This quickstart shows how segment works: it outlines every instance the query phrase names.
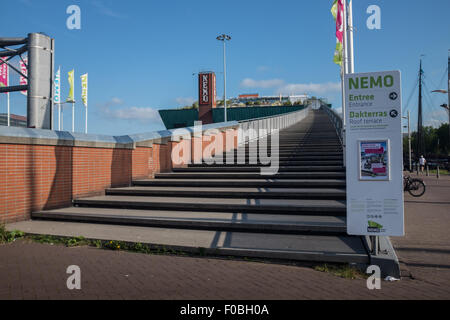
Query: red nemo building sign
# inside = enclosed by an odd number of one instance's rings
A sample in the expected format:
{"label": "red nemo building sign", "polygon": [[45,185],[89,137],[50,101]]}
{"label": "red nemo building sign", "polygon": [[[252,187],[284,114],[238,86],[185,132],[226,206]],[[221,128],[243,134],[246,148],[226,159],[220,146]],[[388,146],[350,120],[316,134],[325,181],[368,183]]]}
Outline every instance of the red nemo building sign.
{"label": "red nemo building sign", "polygon": [[213,73],[200,73],[199,76],[199,105],[202,106],[208,106],[215,107],[215,74]]}

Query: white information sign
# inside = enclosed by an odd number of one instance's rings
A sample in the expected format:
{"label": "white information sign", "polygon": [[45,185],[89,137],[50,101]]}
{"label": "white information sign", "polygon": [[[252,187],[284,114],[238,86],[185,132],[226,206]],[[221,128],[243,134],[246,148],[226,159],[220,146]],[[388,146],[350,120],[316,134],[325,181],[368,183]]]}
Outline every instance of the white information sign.
{"label": "white information sign", "polygon": [[345,76],[346,124],[346,156],[347,178],[347,224],[348,234],[355,235],[404,236],[404,228],[403,176],[401,90],[401,78],[399,70],[384,72],[349,74]]}

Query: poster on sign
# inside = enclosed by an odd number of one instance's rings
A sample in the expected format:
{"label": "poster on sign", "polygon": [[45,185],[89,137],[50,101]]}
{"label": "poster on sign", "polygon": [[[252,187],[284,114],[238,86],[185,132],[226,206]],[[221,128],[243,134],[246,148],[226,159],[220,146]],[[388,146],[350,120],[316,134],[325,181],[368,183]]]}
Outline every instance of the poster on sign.
{"label": "poster on sign", "polygon": [[389,143],[388,139],[383,141],[359,141],[359,153],[360,157],[359,164],[360,162],[359,179],[362,180],[389,180]]}

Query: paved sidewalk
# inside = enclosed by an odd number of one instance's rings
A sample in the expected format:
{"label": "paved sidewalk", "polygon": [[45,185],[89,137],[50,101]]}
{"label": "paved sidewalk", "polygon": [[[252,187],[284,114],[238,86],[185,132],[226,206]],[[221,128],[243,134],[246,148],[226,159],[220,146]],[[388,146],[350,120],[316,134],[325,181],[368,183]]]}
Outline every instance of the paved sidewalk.
{"label": "paved sidewalk", "polygon": [[[401,260],[414,278],[392,283],[382,281],[382,290],[367,290],[365,280],[352,280],[344,279],[306,267],[220,259],[138,254],[126,252],[101,250],[89,247],[70,248],[40,244],[22,240],[12,244],[0,246],[0,299],[251,299],[255,300],[274,299],[450,299],[450,243],[449,228],[450,200],[448,196],[450,189],[450,177],[443,177],[438,181],[434,178],[425,178],[429,189],[424,197],[415,199],[405,194],[407,235],[403,238],[391,238]],[[81,291],[69,291],[66,286],[66,268],[70,265],[77,265],[81,268],[82,286]]]}
{"label": "paved sidewalk", "polygon": [[[186,257],[149,255],[103,250],[88,247],[70,248],[19,241],[10,245],[0,246],[0,299],[256,299],[264,299],[450,299],[450,289],[448,283],[442,284],[426,281],[408,279],[394,283],[382,282],[382,290],[371,291],[367,289],[365,280],[350,280],[339,278],[333,275],[316,271],[310,268],[252,262]],[[67,275],[66,268],[70,265],[78,265],[81,269],[82,291],[69,291],[66,286]]]}
{"label": "paved sidewalk", "polygon": [[[450,287],[450,176],[441,176],[439,180],[434,176],[427,177],[421,175],[425,182],[427,187],[425,195],[419,198],[414,198],[405,192],[405,208],[406,236],[401,238],[391,237],[395,250],[400,260],[411,273],[414,278],[436,284],[442,286]],[[415,173],[411,176],[416,177]]]}

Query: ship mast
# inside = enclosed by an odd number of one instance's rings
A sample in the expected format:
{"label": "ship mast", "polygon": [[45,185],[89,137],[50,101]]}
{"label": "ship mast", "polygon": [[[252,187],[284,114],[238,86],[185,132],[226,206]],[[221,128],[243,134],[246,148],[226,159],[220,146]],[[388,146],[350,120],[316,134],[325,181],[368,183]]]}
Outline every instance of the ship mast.
{"label": "ship mast", "polygon": [[422,78],[423,74],[422,65],[422,60],[420,60],[419,81],[419,92],[418,113],[418,120],[417,141],[417,146],[416,150],[417,150],[416,158],[417,158],[424,154],[425,150],[424,144],[423,127],[423,123],[422,92]]}

